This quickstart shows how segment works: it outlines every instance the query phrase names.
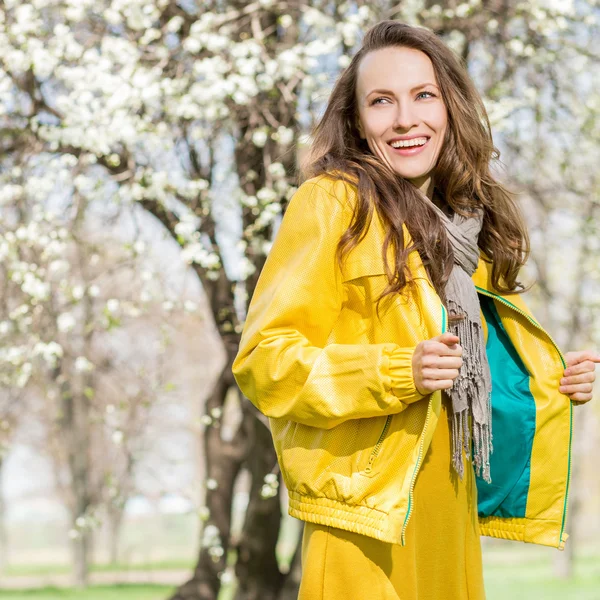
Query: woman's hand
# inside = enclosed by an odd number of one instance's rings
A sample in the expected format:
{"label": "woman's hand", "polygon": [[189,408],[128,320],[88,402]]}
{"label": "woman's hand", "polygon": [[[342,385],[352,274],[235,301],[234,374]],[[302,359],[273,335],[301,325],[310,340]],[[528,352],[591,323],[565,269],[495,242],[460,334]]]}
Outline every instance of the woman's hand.
{"label": "woman's hand", "polygon": [[462,348],[458,343],[460,338],[450,333],[445,333],[432,339],[419,343],[415,349],[412,360],[413,377],[417,391],[421,394],[425,395],[437,390],[448,389],[452,387],[454,379],[458,378],[459,370],[462,365]]}
{"label": "woman's hand", "polygon": [[580,403],[585,403],[592,399],[593,382],[595,381],[595,364],[600,362],[600,354],[590,351],[580,351],[578,352],[570,352],[565,355],[567,367],[564,372],[563,377],[560,381],[559,391],[568,396],[573,401]]}

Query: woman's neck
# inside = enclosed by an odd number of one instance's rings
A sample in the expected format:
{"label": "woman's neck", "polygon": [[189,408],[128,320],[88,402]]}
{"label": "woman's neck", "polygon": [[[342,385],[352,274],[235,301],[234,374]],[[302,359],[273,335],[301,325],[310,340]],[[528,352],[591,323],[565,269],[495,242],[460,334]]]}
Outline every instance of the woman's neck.
{"label": "woman's neck", "polygon": [[429,177],[424,181],[420,182],[412,181],[412,183],[434,203],[448,215],[452,215],[452,210],[445,201],[443,197],[435,188],[433,177]]}
{"label": "woman's neck", "polygon": [[428,177],[423,181],[413,182],[416,186],[422,192],[431,200],[433,200],[434,184],[432,177]]}

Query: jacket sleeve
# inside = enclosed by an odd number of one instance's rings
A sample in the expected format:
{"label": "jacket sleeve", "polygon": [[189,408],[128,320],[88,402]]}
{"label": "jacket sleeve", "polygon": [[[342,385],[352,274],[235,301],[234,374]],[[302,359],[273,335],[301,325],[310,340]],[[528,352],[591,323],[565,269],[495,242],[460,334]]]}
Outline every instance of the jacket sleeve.
{"label": "jacket sleeve", "polygon": [[342,277],[336,258],[336,246],[345,228],[345,205],[317,182],[311,180],[302,185],[291,199],[253,294],[238,351],[232,369],[240,389],[261,412],[270,418],[283,418],[327,430],[346,420],[399,413],[410,403],[423,398],[415,389],[412,371],[413,347],[405,348],[392,343],[368,344],[348,344],[326,343],[342,307]]}

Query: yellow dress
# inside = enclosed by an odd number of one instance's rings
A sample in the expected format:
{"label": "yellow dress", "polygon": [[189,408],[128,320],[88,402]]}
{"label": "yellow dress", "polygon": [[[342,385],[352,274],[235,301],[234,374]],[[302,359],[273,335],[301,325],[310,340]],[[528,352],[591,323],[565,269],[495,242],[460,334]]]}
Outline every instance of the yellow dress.
{"label": "yellow dress", "polygon": [[362,535],[324,526],[306,523],[303,539],[302,554],[303,572],[299,600],[485,600],[479,527],[477,517],[477,495],[475,477],[471,462],[465,462],[465,474],[462,482],[451,468],[450,402],[446,398],[442,404],[442,412],[430,446],[416,481],[414,491],[414,508],[406,532],[406,546],[385,543]]}

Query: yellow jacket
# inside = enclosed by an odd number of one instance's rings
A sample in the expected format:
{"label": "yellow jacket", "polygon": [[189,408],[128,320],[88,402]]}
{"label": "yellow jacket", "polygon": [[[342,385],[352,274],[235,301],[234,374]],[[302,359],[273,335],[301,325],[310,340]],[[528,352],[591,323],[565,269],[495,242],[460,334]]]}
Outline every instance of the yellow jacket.
{"label": "yellow jacket", "polygon": [[[417,344],[446,331],[446,311],[429,280],[417,251],[410,254],[409,265],[416,283],[412,291],[385,298],[376,317],[375,301],[387,284],[381,252],[385,230],[376,214],[366,235],[340,269],[335,258],[336,244],[350,222],[356,189],[325,175],[304,182],[291,200],[252,297],[233,372],[242,391],[270,420],[273,440],[289,496],[289,513],[299,519],[356,532],[390,543],[404,544],[406,527],[411,514],[415,481],[435,429],[442,404],[440,391],[424,397],[414,388],[411,357]],[[487,326],[487,349],[493,380],[493,453],[491,457],[492,484],[477,479],[481,534],[563,548],[567,535],[564,530],[569,482],[572,408],[569,399],[558,391],[565,361],[553,340],[534,320],[518,294],[501,295],[491,288],[489,264],[482,260],[474,276]]]}

